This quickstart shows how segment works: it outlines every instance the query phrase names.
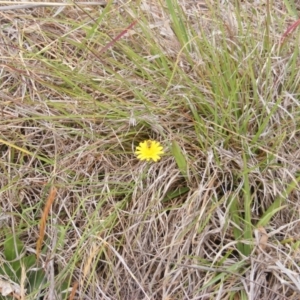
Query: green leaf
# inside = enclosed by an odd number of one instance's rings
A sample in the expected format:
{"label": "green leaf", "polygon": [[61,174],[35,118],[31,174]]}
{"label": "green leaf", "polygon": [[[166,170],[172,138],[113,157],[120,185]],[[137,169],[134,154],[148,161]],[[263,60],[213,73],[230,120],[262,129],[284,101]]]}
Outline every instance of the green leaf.
{"label": "green leaf", "polygon": [[174,190],[168,192],[162,202],[166,202],[182,195],[186,193],[191,189],[187,187],[179,187],[178,189]]}
{"label": "green leaf", "polygon": [[[236,198],[232,199],[231,197],[229,198],[231,203],[229,210],[233,221],[236,226],[233,227],[233,232],[235,240],[238,241],[243,237],[242,236],[242,232],[239,228],[241,222],[242,224],[242,220],[239,214],[240,209],[239,211],[238,199]],[[238,242],[237,245],[238,250],[239,250],[242,254],[244,250],[244,247],[242,243],[240,242]]]}
{"label": "green leaf", "polygon": [[18,258],[20,255],[24,247],[24,245],[18,237],[10,233],[11,234],[7,234],[6,239],[4,243],[4,255],[7,261],[12,261]]}
{"label": "green leaf", "polygon": [[40,286],[44,283],[45,279],[45,273],[42,269],[35,271],[29,271],[27,275],[27,276],[29,283],[29,290],[33,292],[34,291],[39,290]]}
{"label": "green leaf", "polygon": [[[244,212],[243,225],[244,233],[243,233],[245,241],[251,241],[253,232],[252,234],[253,229],[251,221],[251,207],[252,205],[251,192],[249,180],[249,171],[247,168],[244,173],[244,183],[243,192]],[[249,256],[251,253],[252,249],[251,245],[247,244],[244,244],[243,251],[244,256]],[[247,158],[245,154],[245,152],[243,155],[244,165],[247,166]]]}
{"label": "green leaf", "polygon": [[279,198],[275,200],[275,201],[268,209],[264,214],[257,224],[256,226],[259,227],[261,226],[264,227],[268,224],[272,217],[278,212],[287,206],[287,205],[280,206],[280,200]]}
{"label": "green leaf", "polygon": [[256,226],[258,227],[260,226],[265,227],[269,222],[274,215],[281,210],[287,206],[288,205],[282,205],[282,201],[283,202],[285,198],[288,198],[289,194],[295,189],[297,188],[300,181],[300,177],[297,177],[296,180],[292,181],[288,186],[286,189],[284,197],[280,196],[275,199],[275,200],[270,206],[259,221]]}
{"label": "green leaf", "polygon": [[292,0],[283,0],[284,3],[289,14],[297,19],[298,17],[298,12],[294,1]]}
{"label": "green leaf", "polygon": [[32,254],[29,255],[24,257],[23,259],[23,263],[26,269],[28,269],[35,265],[36,261],[36,255]]}
{"label": "green leaf", "polygon": [[187,163],[184,155],[183,154],[181,149],[177,142],[173,140],[172,143],[172,148],[171,150],[176,162],[178,167],[182,174],[182,175],[186,176],[187,174]]}

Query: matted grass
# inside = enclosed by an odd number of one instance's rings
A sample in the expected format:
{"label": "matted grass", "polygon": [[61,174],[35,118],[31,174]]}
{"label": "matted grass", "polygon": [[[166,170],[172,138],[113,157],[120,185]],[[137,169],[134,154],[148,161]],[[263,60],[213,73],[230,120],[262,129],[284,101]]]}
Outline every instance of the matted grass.
{"label": "matted grass", "polygon": [[[299,7],[291,1],[208,1],[144,0],[127,2],[115,1],[103,6],[87,5],[48,6],[1,11],[1,48],[0,195],[1,202],[0,219],[1,229],[0,292],[10,281],[11,293],[3,299],[152,299],[233,299],[300,299],[299,215],[300,205],[299,181],[300,177],[299,125],[300,115],[299,28],[282,38],[287,29],[296,21]],[[139,162],[134,153],[137,144],[148,139],[158,140],[164,146],[165,154],[158,163]],[[40,229],[41,219],[47,217],[44,238]],[[49,215],[45,207],[53,201]],[[42,237],[41,249],[36,245]],[[14,5],[25,3],[10,1]]]}

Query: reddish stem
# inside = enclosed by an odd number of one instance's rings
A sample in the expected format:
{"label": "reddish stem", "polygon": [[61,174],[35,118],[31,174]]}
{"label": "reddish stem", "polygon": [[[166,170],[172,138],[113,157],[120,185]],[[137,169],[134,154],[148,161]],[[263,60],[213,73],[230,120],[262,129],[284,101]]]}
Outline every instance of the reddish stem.
{"label": "reddish stem", "polygon": [[281,43],[282,45],[284,41],[287,36],[294,31],[297,27],[298,26],[300,25],[300,19],[299,19],[290,26],[288,28],[283,35],[281,39]]}

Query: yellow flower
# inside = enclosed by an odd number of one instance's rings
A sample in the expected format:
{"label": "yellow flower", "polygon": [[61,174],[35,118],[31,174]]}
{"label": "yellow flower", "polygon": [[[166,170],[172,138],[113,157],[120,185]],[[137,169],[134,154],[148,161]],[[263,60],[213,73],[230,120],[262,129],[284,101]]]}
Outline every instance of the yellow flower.
{"label": "yellow flower", "polygon": [[159,142],[152,140],[147,140],[145,141],[140,143],[139,146],[137,146],[135,154],[136,154],[138,159],[142,160],[146,160],[148,161],[151,159],[155,162],[159,160],[161,155],[164,153],[163,148],[160,144]]}

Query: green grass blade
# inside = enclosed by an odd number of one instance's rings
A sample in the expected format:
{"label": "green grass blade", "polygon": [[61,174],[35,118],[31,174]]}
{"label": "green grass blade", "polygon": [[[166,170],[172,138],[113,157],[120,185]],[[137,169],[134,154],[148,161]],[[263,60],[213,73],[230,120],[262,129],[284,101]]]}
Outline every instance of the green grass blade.
{"label": "green grass blade", "polygon": [[187,162],[185,156],[182,151],[178,143],[174,140],[173,139],[172,144],[171,151],[174,157],[178,167],[184,177],[185,175],[186,177],[188,169],[187,168]]}

